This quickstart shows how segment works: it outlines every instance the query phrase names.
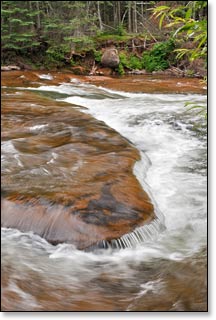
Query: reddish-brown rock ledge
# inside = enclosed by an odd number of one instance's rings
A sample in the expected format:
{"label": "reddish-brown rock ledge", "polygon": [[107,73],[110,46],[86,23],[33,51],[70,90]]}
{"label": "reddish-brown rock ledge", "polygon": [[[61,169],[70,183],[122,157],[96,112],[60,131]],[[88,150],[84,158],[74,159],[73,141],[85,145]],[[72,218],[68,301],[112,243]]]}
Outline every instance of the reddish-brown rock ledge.
{"label": "reddish-brown rock ledge", "polygon": [[[103,123],[67,104],[55,102],[36,93],[24,91],[20,94],[16,94],[14,90],[3,89],[2,108],[2,135],[3,147],[6,143],[6,153],[2,153],[6,160],[3,164],[2,179],[2,226],[16,228],[22,231],[32,231],[55,244],[64,242],[73,244],[80,249],[85,249],[96,244],[100,241],[115,239],[131,231],[137,227],[150,222],[155,216],[153,206],[148,196],[142,188],[133,173],[133,165],[139,158],[139,153],[127,140]],[[7,155],[7,145],[14,150]]]}

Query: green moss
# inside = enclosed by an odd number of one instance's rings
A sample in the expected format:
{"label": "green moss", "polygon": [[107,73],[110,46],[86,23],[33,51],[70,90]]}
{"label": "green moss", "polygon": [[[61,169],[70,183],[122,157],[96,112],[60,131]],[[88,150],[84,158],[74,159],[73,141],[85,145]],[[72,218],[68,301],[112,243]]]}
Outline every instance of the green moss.
{"label": "green moss", "polygon": [[107,41],[110,40],[114,42],[124,42],[129,40],[133,37],[132,36],[127,34],[127,35],[112,34],[108,34],[104,33],[102,34],[100,34],[95,37],[94,40],[96,43],[101,42]]}

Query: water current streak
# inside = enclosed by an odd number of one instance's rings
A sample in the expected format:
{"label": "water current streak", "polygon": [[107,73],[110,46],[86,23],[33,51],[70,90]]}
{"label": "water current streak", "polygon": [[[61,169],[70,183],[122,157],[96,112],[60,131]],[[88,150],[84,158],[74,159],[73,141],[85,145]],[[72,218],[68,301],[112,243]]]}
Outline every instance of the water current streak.
{"label": "water current streak", "polygon": [[164,226],[159,219],[155,219],[154,221],[149,224],[147,224],[137,228],[131,232],[124,235],[116,239],[113,239],[109,241],[108,240],[104,240],[97,243],[93,248],[100,248],[109,249],[107,248],[115,249],[119,249],[132,248],[138,246],[136,245],[141,245],[157,238],[159,233],[160,232],[166,228]]}

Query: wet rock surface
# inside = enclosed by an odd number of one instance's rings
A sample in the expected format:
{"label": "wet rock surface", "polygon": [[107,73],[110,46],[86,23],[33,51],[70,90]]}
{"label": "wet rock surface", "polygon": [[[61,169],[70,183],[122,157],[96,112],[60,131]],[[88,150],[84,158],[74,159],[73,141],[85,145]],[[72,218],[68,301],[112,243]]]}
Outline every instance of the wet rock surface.
{"label": "wet rock surface", "polygon": [[[128,141],[103,123],[77,110],[77,106],[69,106],[61,102],[56,102],[32,92],[10,90],[5,88],[2,97],[2,131],[3,153],[2,188],[2,226],[11,227],[24,231],[32,231],[55,244],[63,242],[74,244],[78,249],[85,249],[103,240],[109,240],[117,238],[148,222],[155,218],[153,206],[148,196],[142,188],[132,172],[134,163],[139,159],[139,153]],[[12,82],[18,86],[29,85],[30,80],[17,75],[13,80],[4,73],[2,81],[4,85]]]}

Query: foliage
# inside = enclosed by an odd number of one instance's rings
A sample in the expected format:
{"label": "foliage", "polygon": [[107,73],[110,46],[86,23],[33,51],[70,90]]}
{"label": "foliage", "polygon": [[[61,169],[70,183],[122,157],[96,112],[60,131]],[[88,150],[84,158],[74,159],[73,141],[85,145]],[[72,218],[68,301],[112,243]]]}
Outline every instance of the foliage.
{"label": "foliage", "polygon": [[153,16],[159,18],[159,27],[162,28],[164,21],[168,21],[166,22],[164,27],[168,28],[172,28],[173,32],[173,37],[181,38],[181,41],[190,41],[194,43],[194,49],[179,48],[174,51],[177,52],[177,58],[180,59],[186,54],[192,62],[195,59],[202,58],[206,59],[207,51],[207,19],[204,15],[200,16],[200,12],[205,10],[207,6],[207,1],[190,1],[185,5],[179,5],[174,8],[170,6],[158,6],[153,9]]}
{"label": "foliage", "polygon": [[94,38],[95,42],[102,42],[109,41],[109,40],[117,43],[118,42],[123,42],[128,40],[132,38],[132,36],[127,34],[123,35],[116,34],[109,32],[102,32],[104,33],[99,32]]}
{"label": "foliage", "polygon": [[73,51],[82,52],[89,51],[94,48],[94,41],[90,38],[86,36],[82,36],[80,37],[64,37],[65,44],[67,44],[70,49],[68,50],[69,52],[72,47],[75,50]]}
{"label": "foliage", "polygon": [[53,47],[49,48],[46,52],[48,57],[49,57],[51,61],[56,62],[54,61],[58,62],[63,61],[65,59],[65,55],[67,52],[63,46],[58,46],[60,47]]}
{"label": "foliage", "polygon": [[164,42],[158,43],[155,44],[152,49],[148,51],[143,54],[142,58],[137,57],[136,55],[123,52],[120,52],[119,56],[121,65],[119,68],[122,69],[122,68],[126,68],[134,70],[135,69],[140,70],[144,68],[145,69],[149,72],[160,70],[164,70],[169,67],[169,63],[173,62],[173,57],[172,53],[175,46],[173,39]]}
{"label": "foliage", "polygon": [[143,57],[143,67],[149,72],[155,71],[164,70],[168,68],[170,63],[173,59],[172,55],[170,54],[172,53],[175,46],[173,39],[164,42],[158,43],[156,43],[150,51],[146,52],[144,52]]}
{"label": "foliage", "polygon": [[[205,13],[204,13],[207,6],[207,1],[190,1],[185,5],[177,5],[174,9],[170,6],[160,6],[153,9],[153,16],[159,18],[159,25],[161,29],[164,21],[168,21],[167,22],[164,27],[174,29],[173,33],[173,37],[180,38],[182,42],[190,41],[194,44],[193,48],[188,49],[183,47],[175,50],[177,53],[176,59],[180,59],[184,56],[187,55],[190,61],[201,58],[206,60],[207,56],[207,19]],[[189,102],[184,106],[191,106],[187,111],[195,109],[201,114],[207,118],[207,106],[201,106],[197,105],[193,102]]]}
{"label": "foliage", "polygon": [[[62,64],[65,60],[65,56],[70,56],[72,52],[82,53],[88,51],[94,52],[95,60],[100,63],[101,56],[97,51],[100,46],[114,44],[122,48],[127,41],[136,38],[138,34],[143,36],[148,46],[151,40],[164,42],[165,36],[160,31],[156,23],[150,23],[151,7],[155,6],[153,15],[159,19],[159,26],[170,28],[177,44],[189,40],[195,44],[193,50],[182,47],[175,48],[177,57],[182,58],[186,53],[192,60],[201,57],[206,57],[206,5],[206,1],[163,1],[164,5],[160,6],[158,1],[78,1],[1,1],[1,8],[1,41],[2,58],[8,60],[8,51],[13,52],[23,57],[45,54],[45,58],[50,58],[52,62],[57,61]],[[138,55],[126,53],[126,57],[120,57],[122,65],[118,68],[141,69],[145,67],[149,71],[166,69],[174,56],[170,53],[163,53],[164,48],[160,49],[161,43],[158,43],[158,48],[153,48],[150,53],[145,53],[142,59]]]}
{"label": "foliage", "polygon": [[67,54],[68,47],[62,44],[58,45],[60,46],[55,46],[49,47],[46,51],[46,53],[51,55],[55,59],[60,61],[60,60],[64,59],[66,52]]}
{"label": "foliage", "polygon": [[129,68],[129,61],[127,56],[124,52],[120,52],[119,54],[120,64],[122,65],[123,69],[124,67]]}
{"label": "foliage", "polygon": [[129,68],[134,69],[136,69],[141,70],[143,67],[142,60],[136,56],[135,55],[131,55],[129,61]]}
{"label": "foliage", "polygon": [[190,107],[188,108],[187,108],[187,112],[188,112],[195,109],[197,112],[197,114],[199,114],[205,117],[206,120],[207,118],[207,106],[205,105],[197,105],[196,103],[192,102],[187,102],[185,105],[185,107]]}
{"label": "foliage", "polygon": [[129,53],[127,54],[123,52],[120,52],[119,54],[120,62],[120,66],[119,68],[122,74],[122,68],[124,71],[124,68],[130,69],[134,70],[135,69],[141,70],[143,67],[142,59],[139,58],[133,54],[131,56]]}
{"label": "foliage", "polygon": [[116,31],[117,35],[121,36],[125,36],[127,33],[122,23],[121,23],[117,26]]}
{"label": "foliage", "polygon": [[29,14],[27,4],[22,4],[21,1],[2,1],[2,8],[1,12],[2,16],[1,41],[2,48],[24,52],[28,49],[39,46],[41,42],[37,40],[33,19],[39,13],[35,11],[32,15]]}
{"label": "foliage", "polygon": [[124,68],[122,63],[120,62],[118,66],[118,74],[120,75],[124,75],[125,73]]}
{"label": "foliage", "polygon": [[96,62],[100,63],[101,61],[102,56],[102,52],[98,50],[95,49],[93,50],[94,54],[94,58]]}
{"label": "foliage", "polygon": [[61,48],[55,47],[51,47],[46,51],[46,55],[44,57],[44,65],[47,69],[59,67],[63,67],[64,63],[63,61],[65,60],[64,58],[64,54]]}

